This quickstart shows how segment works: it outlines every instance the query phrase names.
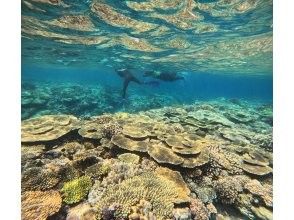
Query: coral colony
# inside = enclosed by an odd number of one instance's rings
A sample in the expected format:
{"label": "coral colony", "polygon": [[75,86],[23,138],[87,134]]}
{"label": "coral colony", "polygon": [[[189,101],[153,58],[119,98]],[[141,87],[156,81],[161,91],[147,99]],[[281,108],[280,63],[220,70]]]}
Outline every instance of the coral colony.
{"label": "coral colony", "polygon": [[272,219],[272,210],[273,206],[272,195],[272,107],[264,105],[251,105],[245,102],[219,101],[213,101],[178,107],[167,107],[139,112],[135,114],[123,113],[105,114],[85,119],[80,119],[71,115],[53,115],[41,116],[22,121],[22,219],[106,219],[189,219],[206,220],[213,216],[223,219],[227,216],[243,219]]}

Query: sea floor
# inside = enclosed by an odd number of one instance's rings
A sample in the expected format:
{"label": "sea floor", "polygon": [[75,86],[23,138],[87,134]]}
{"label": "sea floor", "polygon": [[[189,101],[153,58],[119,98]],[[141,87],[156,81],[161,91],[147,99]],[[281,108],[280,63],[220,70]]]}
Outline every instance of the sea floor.
{"label": "sea floor", "polygon": [[213,219],[272,219],[273,201],[272,195],[273,169],[272,152],[273,148],[272,135],[272,105],[251,104],[242,100],[221,100],[202,102],[176,107],[165,107],[133,113],[118,112],[89,117],[76,117],[72,115],[43,115],[22,121],[22,144],[21,148],[22,158],[22,220],[51,219],[81,219],[85,220],[98,219],[179,219],[183,220],[194,219],[200,220]]}
{"label": "sea floor", "polygon": [[130,88],[128,90],[128,99],[122,99],[121,85],[114,87],[97,84],[89,84],[83,85],[73,82],[60,83],[52,82],[30,82],[26,81],[22,83],[21,101],[22,113],[22,120],[38,116],[52,114],[70,114],[85,118],[106,113],[113,113],[119,111],[134,113],[140,111],[172,105],[181,103],[170,95],[162,94],[138,94]]}

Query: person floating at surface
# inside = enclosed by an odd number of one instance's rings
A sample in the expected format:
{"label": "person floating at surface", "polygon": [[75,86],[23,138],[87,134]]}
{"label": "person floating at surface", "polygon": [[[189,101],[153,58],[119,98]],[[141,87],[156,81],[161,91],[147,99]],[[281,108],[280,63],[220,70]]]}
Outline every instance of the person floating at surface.
{"label": "person floating at surface", "polygon": [[131,81],[136,82],[138,84],[142,84],[142,82],[133,75],[128,69],[124,68],[125,69],[119,69],[115,70],[118,75],[124,79],[123,85],[122,96],[124,99],[126,95],[126,91],[128,86]]}
{"label": "person floating at surface", "polygon": [[185,78],[183,76],[179,75],[175,72],[169,72],[153,71],[147,71],[144,73],[144,77],[150,77],[164,81],[169,81],[184,80]]}

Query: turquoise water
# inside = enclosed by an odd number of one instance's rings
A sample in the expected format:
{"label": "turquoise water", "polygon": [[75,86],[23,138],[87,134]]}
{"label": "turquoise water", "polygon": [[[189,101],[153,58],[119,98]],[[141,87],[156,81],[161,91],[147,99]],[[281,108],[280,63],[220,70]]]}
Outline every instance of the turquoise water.
{"label": "turquoise water", "polygon": [[[133,82],[129,84],[126,97],[122,99],[121,92],[122,94],[123,79],[119,77],[113,69],[109,68],[92,69],[72,68],[65,69],[32,67],[23,67],[22,76],[23,87],[22,92],[22,118],[26,119],[30,117],[47,114],[71,114],[82,117],[87,116],[99,115],[103,113],[112,113],[120,111],[135,112],[168,106],[176,106],[186,104],[192,104],[196,101],[207,101],[217,99],[239,99],[262,104],[268,104],[272,103],[272,77],[267,75],[251,76],[222,75],[218,74],[186,72],[183,80],[172,82],[166,82],[157,80],[159,84],[153,85],[139,85]],[[153,79],[143,77],[143,73],[138,70],[132,70],[139,80],[149,81]],[[34,85],[38,89],[32,89],[26,85]],[[73,87],[79,86],[78,91]],[[38,99],[40,104],[35,104]]]}
{"label": "turquoise water", "polygon": [[[204,100],[224,98],[229,99],[234,98],[263,103],[272,103],[272,2],[267,0],[252,0],[242,1],[236,0],[204,1],[163,1],[157,0],[143,1],[74,1],[27,0],[22,2],[22,85],[30,83],[38,87],[47,87],[47,91],[36,90],[32,92],[28,86],[22,86],[22,119],[49,113],[73,113],[78,116],[91,115],[104,112],[128,111],[133,112],[159,107],[192,103],[197,100]],[[50,95],[52,87],[56,86],[60,89],[54,96],[62,96],[62,90],[77,84],[82,85],[84,89],[78,92],[88,94],[87,88],[103,88],[108,100],[96,106],[99,111],[94,111],[94,104],[89,104],[92,111],[85,108],[71,112],[65,104],[52,103],[42,96]],[[157,84],[141,85],[131,82],[127,90],[125,99],[120,99],[123,81],[114,70],[127,68],[142,82],[154,81],[154,78],[142,77],[146,71],[172,72],[184,77],[184,80],[169,82],[155,80]],[[146,105],[146,101],[153,97],[154,104]],[[33,103],[37,96],[41,104]],[[93,100],[99,98],[92,94]],[[72,92],[72,96],[78,95]]]}
{"label": "turquoise water", "polygon": [[97,0],[22,0],[22,15],[21,118],[22,220],[90,219],[117,220],[138,219],[237,219],[273,219],[273,143],[272,132],[273,126],[272,19],[272,0]]}

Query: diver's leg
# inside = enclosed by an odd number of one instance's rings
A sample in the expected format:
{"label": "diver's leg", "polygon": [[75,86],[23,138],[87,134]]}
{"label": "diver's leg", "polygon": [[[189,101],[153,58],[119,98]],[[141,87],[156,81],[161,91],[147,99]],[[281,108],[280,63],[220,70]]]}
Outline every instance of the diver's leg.
{"label": "diver's leg", "polygon": [[125,79],[124,84],[123,82],[123,86],[122,97],[125,98],[126,94],[126,92],[128,85],[130,81],[129,79]]}

